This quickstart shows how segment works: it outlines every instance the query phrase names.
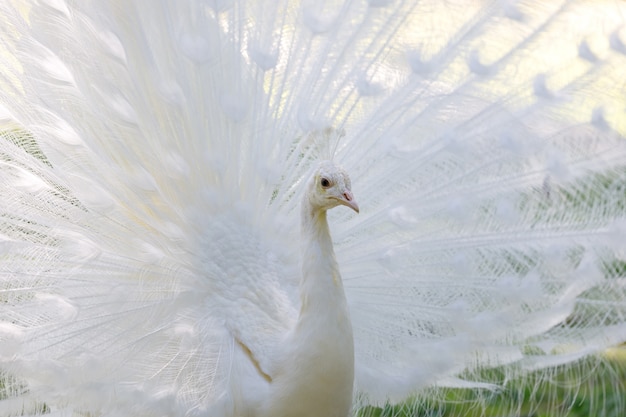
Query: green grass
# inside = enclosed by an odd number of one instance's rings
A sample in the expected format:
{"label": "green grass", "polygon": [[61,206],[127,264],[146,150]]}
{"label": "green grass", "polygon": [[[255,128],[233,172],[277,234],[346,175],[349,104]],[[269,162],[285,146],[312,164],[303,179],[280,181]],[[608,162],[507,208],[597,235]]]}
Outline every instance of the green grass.
{"label": "green grass", "polygon": [[573,366],[567,366],[560,370],[528,376],[522,380],[506,384],[502,392],[493,392],[452,389],[441,390],[437,394],[438,399],[417,399],[415,402],[381,408],[368,407],[359,411],[359,417],[508,417],[553,417],[557,416],[578,417],[624,417],[623,411],[626,406],[626,346],[609,350],[603,358],[589,358]]}

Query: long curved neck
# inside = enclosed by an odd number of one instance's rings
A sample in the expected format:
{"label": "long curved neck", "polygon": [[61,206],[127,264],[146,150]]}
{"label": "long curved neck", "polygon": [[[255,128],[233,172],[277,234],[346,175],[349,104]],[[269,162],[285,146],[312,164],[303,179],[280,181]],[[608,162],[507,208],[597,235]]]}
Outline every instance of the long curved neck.
{"label": "long curved neck", "polygon": [[354,343],[347,305],[330,235],[325,210],[313,210],[306,198],[302,206],[302,279],[300,284],[301,308],[296,324],[285,340],[284,351],[278,373],[272,384],[276,396],[270,394],[262,416],[281,417],[299,416],[304,417],[348,417],[352,402],[354,371]]}
{"label": "long curved neck", "polygon": [[301,233],[302,241],[302,280],[300,286],[300,291],[303,309],[311,302],[323,302],[328,305],[331,297],[335,295],[339,298],[333,302],[345,303],[343,287],[334,251],[327,220],[327,212],[323,210],[314,210],[306,199],[302,203]]}

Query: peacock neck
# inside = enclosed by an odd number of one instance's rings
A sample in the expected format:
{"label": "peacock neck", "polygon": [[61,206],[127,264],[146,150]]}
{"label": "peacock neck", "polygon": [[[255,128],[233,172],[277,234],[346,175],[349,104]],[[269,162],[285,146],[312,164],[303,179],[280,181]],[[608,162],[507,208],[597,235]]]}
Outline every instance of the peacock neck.
{"label": "peacock neck", "polygon": [[305,201],[302,212],[302,280],[300,286],[301,298],[304,306],[306,302],[316,301],[318,297],[328,303],[329,297],[334,298],[336,302],[345,303],[344,293],[327,220],[327,211],[313,208]]}
{"label": "peacock neck", "polygon": [[354,365],[354,343],[347,305],[329,231],[325,210],[313,210],[306,199],[302,207],[302,278],[300,286],[301,300],[301,310],[295,326],[286,337],[269,394],[260,414],[261,417],[318,417],[345,417],[349,415],[353,393]]}

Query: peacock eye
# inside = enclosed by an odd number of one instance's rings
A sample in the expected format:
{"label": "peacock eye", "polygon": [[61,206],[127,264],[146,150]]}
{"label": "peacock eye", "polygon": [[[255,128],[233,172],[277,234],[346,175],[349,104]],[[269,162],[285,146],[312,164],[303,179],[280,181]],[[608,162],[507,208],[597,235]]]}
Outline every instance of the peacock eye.
{"label": "peacock eye", "polygon": [[327,188],[331,185],[330,181],[326,178],[321,178],[321,179],[320,183],[323,188]]}

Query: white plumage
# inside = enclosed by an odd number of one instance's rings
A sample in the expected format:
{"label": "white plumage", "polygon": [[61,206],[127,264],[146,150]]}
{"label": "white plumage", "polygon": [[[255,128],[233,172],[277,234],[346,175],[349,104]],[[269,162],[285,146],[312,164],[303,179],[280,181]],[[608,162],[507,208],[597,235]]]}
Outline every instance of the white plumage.
{"label": "white plumage", "polygon": [[[499,384],[536,370],[567,364],[626,341],[625,233],[626,229],[626,5],[620,1],[302,1],[47,0],[15,1],[0,4],[0,102],[6,109],[0,137],[0,415],[205,416],[344,416],[365,404],[395,403],[442,386],[497,390]],[[334,252],[326,224],[326,210],[339,203],[354,207],[329,211]],[[498,367],[504,379],[492,381],[480,371]]]}

